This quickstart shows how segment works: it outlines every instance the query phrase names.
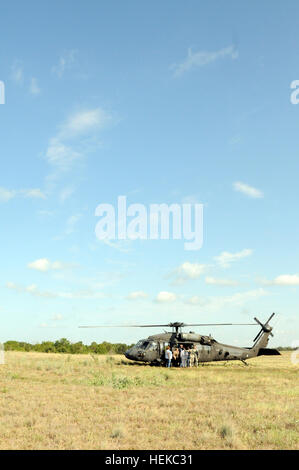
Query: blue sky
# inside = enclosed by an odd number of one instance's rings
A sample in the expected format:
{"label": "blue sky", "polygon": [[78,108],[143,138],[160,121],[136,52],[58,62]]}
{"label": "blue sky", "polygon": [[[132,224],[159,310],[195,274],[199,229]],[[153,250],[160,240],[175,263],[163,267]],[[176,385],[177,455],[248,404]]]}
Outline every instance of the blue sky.
{"label": "blue sky", "polygon": [[[275,311],[273,345],[287,345],[299,340],[298,295],[299,284],[298,249],[298,148],[299,106],[291,104],[291,82],[299,78],[298,45],[298,3],[292,0],[281,4],[270,2],[167,1],[161,2],[52,1],[11,2],[1,7],[0,52],[0,79],[5,85],[5,104],[0,106],[0,209],[1,213],[0,340],[16,339],[34,342],[65,337],[73,341],[136,341],[154,330],[123,329],[79,330],[78,325],[170,322],[250,322],[255,315],[264,321]],[[119,195],[127,196],[128,203],[199,203],[204,204],[204,242],[200,251],[185,251],[183,240],[166,240],[102,243],[95,236],[95,208],[102,203],[116,204]],[[212,333],[217,339],[236,344],[250,344],[257,331],[254,327],[202,328],[203,333]]]}

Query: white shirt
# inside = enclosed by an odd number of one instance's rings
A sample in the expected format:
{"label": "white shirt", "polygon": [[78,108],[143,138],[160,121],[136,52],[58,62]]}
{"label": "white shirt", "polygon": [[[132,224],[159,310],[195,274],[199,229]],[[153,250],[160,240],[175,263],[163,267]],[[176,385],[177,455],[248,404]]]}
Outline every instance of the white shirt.
{"label": "white shirt", "polygon": [[172,351],[168,349],[165,351],[165,358],[169,360],[173,359],[172,358]]}

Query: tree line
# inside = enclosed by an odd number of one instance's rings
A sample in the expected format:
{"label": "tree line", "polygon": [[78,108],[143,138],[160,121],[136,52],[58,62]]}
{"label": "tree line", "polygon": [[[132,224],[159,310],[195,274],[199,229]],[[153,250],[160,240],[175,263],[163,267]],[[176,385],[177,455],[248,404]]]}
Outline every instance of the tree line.
{"label": "tree line", "polygon": [[12,341],[8,341],[4,343],[4,348],[7,352],[8,350],[29,352],[31,351],[49,353],[57,353],[80,354],[124,354],[124,352],[132,346],[122,343],[110,343],[105,341],[101,343],[92,342],[90,345],[86,345],[81,342],[72,343],[65,338],[63,338],[54,342],[50,341],[44,341],[40,343],[32,344],[26,342]]}
{"label": "tree line", "polygon": [[[129,345],[122,343],[111,343],[105,341],[101,343],[92,342],[90,345],[86,345],[81,342],[72,343],[65,338],[63,338],[54,342],[46,341],[40,343],[32,344],[26,342],[12,341],[8,341],[4,343],[4,349],[7,351],[21,351],[26,352],[33,351],[37,352],[54,353],[83,354],[124,354],[126,350],[133,346],[133,344]],[[287,347],[278,347],[278,351],[289,351],[294,350],[297,348]]]}

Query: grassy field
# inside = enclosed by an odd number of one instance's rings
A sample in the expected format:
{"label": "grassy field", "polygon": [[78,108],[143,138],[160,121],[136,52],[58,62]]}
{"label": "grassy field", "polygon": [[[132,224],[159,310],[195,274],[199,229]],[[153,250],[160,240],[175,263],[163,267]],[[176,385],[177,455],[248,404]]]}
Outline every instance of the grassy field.
{"label": "grassy field", "polygon": [[249,368],[238,362],[205,364],[197,369],[169,369],[133,364],[120,356],[97,356],[6,352],[6,365],[0,365],[0,449],[213,449],[299,449],[299,367],[291,363],[289,352],[280,356],[261,357],[249,361]]}

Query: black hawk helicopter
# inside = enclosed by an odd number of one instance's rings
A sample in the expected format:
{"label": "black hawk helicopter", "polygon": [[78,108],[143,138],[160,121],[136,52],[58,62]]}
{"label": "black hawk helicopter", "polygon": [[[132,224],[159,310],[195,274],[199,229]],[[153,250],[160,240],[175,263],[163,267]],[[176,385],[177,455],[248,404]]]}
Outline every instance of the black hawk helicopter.
{"label": "black hawk helicopter", "polygon": [[277,349],[271,349],[266,347],[268,343],[270,334],[272,336],[272,327],[268,324],[275,314],[273,313],[264,325],[256,318],[253,319],[261,326],[261,329],[253,341],[253,347],[237,347],[220,343],[210,336],[205,336],[191,331],[187,333],[182,331],[182,327],[205,326],[220,326],[243,325],[256,325],[255,323],[241,324],[228,323],[208,324],[186,324],[182,322],[177,322],[161,325],[112,325],[90,326],[80,326],[79,328],[121,327],[139,327],[143,328],[156,327],[168,327],[172,328],[172,332],[166,332],[150,336],[148,338],[139,340],[136,344],[125,352],[125,357],[134,361],[139,361],[156,365],[163,365],[165,362],[165,350],[168,345],[172,350],[182,345],[186,348],[193,348],[197,350],[199,363],[217,361],[224,361],[239,360],[246,364],[246,360],[257,356],[266,355],[281,355]]}

